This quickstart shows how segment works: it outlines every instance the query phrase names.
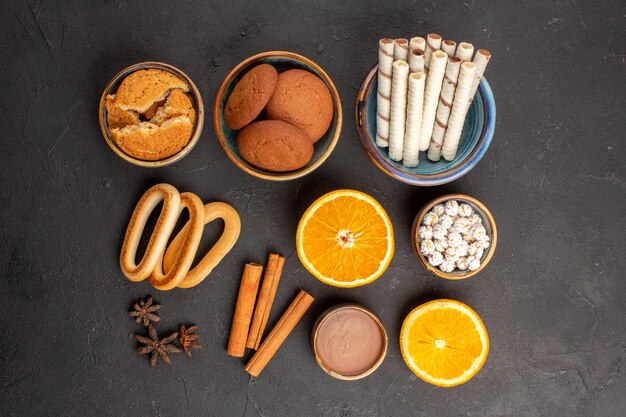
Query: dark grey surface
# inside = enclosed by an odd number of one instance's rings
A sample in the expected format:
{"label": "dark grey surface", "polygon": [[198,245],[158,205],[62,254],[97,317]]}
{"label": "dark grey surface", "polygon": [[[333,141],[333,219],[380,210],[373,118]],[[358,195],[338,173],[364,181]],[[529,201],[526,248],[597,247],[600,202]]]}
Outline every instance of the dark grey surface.
{"label": "dark grey surface", "polygon": [[[622,1],[467,1],[419,2],[213,2],[115,1],[32,2],[4,1],[0,7],[0,83],[1,190],[0,195],[0,416],[247,416],[621,416],[626,408],[626,266],[625,61],[625,9]],[[491,50],[494,56],[487,73],[497,101],[498,121],[492,148],[473,171],[453,184],[431,189],[414,188],[391,179],[374,167],[360,147],[353,120],[354,100],[362,79],[376,60],[376,41],[381,37],[424,35],[432,31]],[[304,179],[285,183],[262,182],[238,170],[224,155],[213,132],[211,110],[217,88],[229,70],[250,54],[273,49],[295,51],[316,60],[333,78],[343,100],[344,126],[338,147],[322,167]],[[232,253],[203,284],[193,289],[159,293],[146,283],[131,283],[121,275],[117,261],[125,225],[140,194],[159,181],[196,193],[205,201],[226,201],[242,213],[242,236]],[[144,60],[160,60],[179,66],[197,82],[208,112],[199,146],[181,162],[163,169],[142,169],[123,162],[106,145],[97,126],[97,104],[103,88],[121,67]],[[397,250],[388,272],[371,286],[351,290],[334,289],[319,283],[302,268],[295,253],[294,238],[298,218],[315,197],[342,186],[365,191],[379,200],[393,219]],[[440,297],[454,298],[469,304],[481,315],[490,333],[491,351],[483,370],[469,383],[453,389],[434,388],[413,376],[401,359],[397,341],[401,321],[408,311],[423,301]],[[414,215],[427,200],[447,192],[463,192],[481,199],[494,214],[501,235],[494,259],[484,272],[466,282],[446,282],[429,275],[412,254],[409,232]],[[271,323],[301,287],[319,299],[259,379],[247,377],[243,361],[226,356],[225,349],[241,269],[244,261],[263,261],[270,248],[285,254],[287,261]],[[342,300],[361,302],[376,312],[387,327],[391,342],[387,359],[373,376],[358,382],[340,382],[319,370],[309,349],[309,330],[323,308]],[[203,348],[190,360],[179,354],[172,365],[151,369],[146,358],[135,355],[132,332],[138,329],[126,314],[132,301],[151,292],[163,305],[160,331],[171,331],[181,322],[198,324]],[[215,237],[220,227],[215,223],[208,228]]]}

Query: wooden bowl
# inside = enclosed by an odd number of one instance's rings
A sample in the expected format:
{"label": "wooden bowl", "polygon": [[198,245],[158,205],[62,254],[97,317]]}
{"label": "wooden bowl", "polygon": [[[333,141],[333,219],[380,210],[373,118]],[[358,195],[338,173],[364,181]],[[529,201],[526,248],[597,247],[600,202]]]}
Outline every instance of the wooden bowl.
{"label": "wooden bowl", "polygon": [[[183,72],[179,69],[171,65],[160,62],[141,62],[123,69],[107,84],[101,97],[99,107],[99,120],[101,131],[109,147],[120,157],[126,161],[135,165],[154,168],[169,165],[178,161],[187,155],[194,147],[198,141],[201,134],[204,120],[204,108],[202,98],[199,91],[193,81]],[[193,132],[189,141],[185,147],[175,154],[162,160],[152,161],[142,160],[126,154],[115,142],[108,128],[106,107],[105,104],[106,96],[110,94],[115,94],[120,84],[124,78],[133,72],[145,69],[157,69],[167,71],[184,80],[189,86],[189,94],[191,95],[196,113],[196,120]]]}
{"label": "wooden bowl", "polygon": [[[460,280],[472,277],[484,269],[490,261],[495,251],[497,243],[497,229],[495,221],[492,215],[486,207],[478,200],[470,196],[462,194],[447,194],[433,200],[423,207],[417,215],[414,221],[411,234],[412,238],[413,248],[420,262],[425,268],[438,277],[450,280]],[[418,233],[419,228],[422,223],[424,216],[437,204],[444,203],[449,200],[455,200],[461,203],[468,203],[480,217],[490,239],[491,243],[488,249],[484,252],[478,269],[473,271],[467,270],[466,271],[456,270],[450,273],[443,272],[438,267],[430,265],[427,259],[421,254]]]}
{"label": "wooden bowl", "polygon": [[[214,105],[214,128],[220,144],[226,154],[233,163],[242,170],[258,178],[275,181],[283,181],[303,177],[318,168],[329,156],[338,142],[342,125],[342,109],[339,95],[332,81],[323,69],[310,59],[291,52],[279,51],[269,51],[252,56],[241,62],[228,74],[218,90]],[[333,100],[334,114],[330,127],[324,136],[314,144],[314,151],[313,156],[307,165],[297,170],[286,172],[272,172],[261,169],[250,164],[240,155],[237,145],[237,132],[229,129],[224,120],[224,109],[228,98],[234,87],[244,74],[253,67],[262,63],[271,64],[280,72],[291,69],[302,69],[310,72],[321,78],[329,89]]]}
{"label": "wooden bowl", "polygon": [[388,148],[380,148],[375,144],[376,130],[377,96],[377,65],[366,75],[357,97],[356,108],[356,123],[361,143],[367,154],[377,167],[390,176],[405,183],[418,186],[433,186],[448,183],[457,179],[466,174],[477,165],[478,161],[484,156],[491,142],[495,128],[496,114],[495,101],[490,87],[486,79],[482,79],[475,97],[468,111],[457,154],[453,162],[442,159],[436,163],[426,159],[426,152],[420,152],[419,164],[413,168],[406,167],[400,162],[391,160],[388,155]]}

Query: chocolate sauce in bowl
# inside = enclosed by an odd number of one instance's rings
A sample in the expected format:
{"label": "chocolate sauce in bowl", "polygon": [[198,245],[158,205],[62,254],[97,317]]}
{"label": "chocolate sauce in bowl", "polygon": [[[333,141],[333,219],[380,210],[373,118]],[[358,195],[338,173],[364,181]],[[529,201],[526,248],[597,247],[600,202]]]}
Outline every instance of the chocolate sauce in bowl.
{"label": "chocolate sauce in bowl", "polygon": [[380,358],[384,354],[386,345],[385,336],[378,321],[365,311],[357,307],[346,306],[329,312],[327,316],[323,319],[317,328],[314,349],[322,365],[330,371],[343,376],[352,377],[363,374],[378,365]]}

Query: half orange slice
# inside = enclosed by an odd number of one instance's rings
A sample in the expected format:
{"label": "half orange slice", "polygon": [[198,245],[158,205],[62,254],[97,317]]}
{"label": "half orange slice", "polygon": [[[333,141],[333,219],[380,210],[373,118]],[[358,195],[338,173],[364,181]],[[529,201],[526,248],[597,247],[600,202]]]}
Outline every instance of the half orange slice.
{"label": "half orange slice", "polygon": [[468,306],[458,301],[442,299],[426,303],[414,309],[406,318],[401,329],[400,338],[400,345],[403,358],[410,369],[419,377],[427,382],[438,386],[449,387],[462,384],[470,380],[483,366],[489,351],[489,338],[485,327],[479,316]]}
{"label": "half orange slice", "polygon": [[393,257],[394,247],[393,227],[387,214],[383,208],[373,197],[355,190],[336,190],[321,197],[308,208],[299,222],[296,238],[296,247],[299,258],[306,269],[318,279],[326,284],[338,287],[357,287],[371,283],[383,274]]}

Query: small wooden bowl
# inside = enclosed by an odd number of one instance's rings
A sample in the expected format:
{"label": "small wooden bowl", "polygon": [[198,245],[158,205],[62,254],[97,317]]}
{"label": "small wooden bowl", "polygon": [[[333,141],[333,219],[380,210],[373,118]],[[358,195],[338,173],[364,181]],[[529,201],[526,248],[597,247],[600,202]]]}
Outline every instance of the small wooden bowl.
{"label": "small wooden bowl", "polygon": [[[255,177],[273,181],[284,181],[303,177],[318,168],[329,156],[338,142],[342,125],[342,109],[339,94],[330,77],[321,67],[311,60],[303,56],[291,52],[281,51],[268,51],[250,57],[240,63],[226,76],[217,93],[213,109],[214,119],[214,128],[220,144],[226,154],[233,163],[242,170]],[[234,87],[244,74],[253,67],[262,63],[271,64],[280,72],[291,69],[300,69],[308,71],[316,75],[322,79],[329,89],[333,100],[334,114],[330,127],[324,136],[314,144],[314,155],[307,165],[297,170],[286,172],[273,172],[264,170],[251,165],[240,155],[237,145],[237,133],[228,128],[224,119],[224,109],[227,100]]]}
{"label": "small wooden bowl", "polygon": [[[497,243],[497,230],[495,221],[492,215],[486,207],[478,200],[470,196],[462,194],[447,194],[433,200],[423,207],[417,215],[414,221],[411,234],[412,238],[413,248],[420,262],[425,268],[438,277],[450,280],[460,280],[472,277],[484,269],[490,261],[495,251]],[[424,216],[437,204],[444,203],[449,200],[455,200],[461,203],[468,203],[482,219],[482,223],[486,230],[491,242],[489,248],[484,253],[479,268],[473,271],[467,270],[466,271],[456,270],[451,273],[442,272],[438,267],[430,265],[427,259],[421,254],[418,233],[419,228],[422,223]]]}
{"label": "small wooden bowl", "polygon": [[[311,338],[312,349],[314,353],[316,361],[321,368],[328,374],[336,379],[345,380],[356,380],[364,378],[370,375],[379,368],[386,356],[388,341],[387,333],[382,323],[375,314],[358,304],[354,303],[342,303],[334,306],[325,311],[317,320],[313,328]],[[375,363],[369,369],[358,375],[346,375],[340,374],[328,368],[321,359],[317,352],[317,339],[320,326],[326,318],[336,312],[345,309],[355,309],[365,313],[371,317],[377,324],[383,336],[383,346],[379,357]]]}
{"label": "small wooden bowl", "polygon": [[[99,120],[101,131],[109,147],[120,157],[126,161],[138,166],[149,167],[160,167],[172,164],[178,161],[187,155],[194,147],[198,141],[201,134],[204,120],[204,108],[202,98],[199,91],[193,81],[183,72],[179,69],[171,65],[160,62],[141,62],[123,69],[108,83],[104,90],[100,100],[99,109]],[[194,130],[190,139],[186,146],[175,154],[167,158],[161,160],[153,161],[142,160],[126,154],[115,142],[108,128],[106,107],[105,104],[106,96],[110,94],[114,94],[124,78],[133,72],[145,69],[157,69],[167,71],[184,80],[189,86],[189,92],[192,98],[196,115],[196,120]]]}
{"label": "small wooden bowl", "polygon": [[495,130],[496,114],[495,100],[491,89],[486,79],[482,78],[477,92],[467,114],[457,154],[453,161],[447,161],[443,159],[437,162],[432,162],[426,158],[425,152],[420,152],[419,164],[413,168],[406,167],[400,163],[389,158],[388,149],[377,146],[375,142],[376,132],[377,97],[377,66],[374,66],[366,76],[358,93],[356,104],[356,123],[360,141],[368,156],[379,169],[393,178],[408,184],[418,186],[433,186],[448,183],[457,179],[466,174],[475,167],[486,152],[491,142]]}

